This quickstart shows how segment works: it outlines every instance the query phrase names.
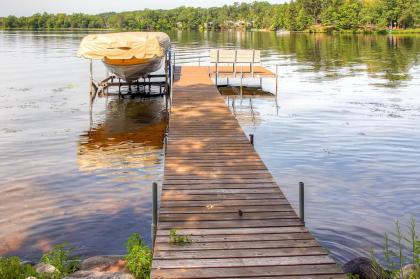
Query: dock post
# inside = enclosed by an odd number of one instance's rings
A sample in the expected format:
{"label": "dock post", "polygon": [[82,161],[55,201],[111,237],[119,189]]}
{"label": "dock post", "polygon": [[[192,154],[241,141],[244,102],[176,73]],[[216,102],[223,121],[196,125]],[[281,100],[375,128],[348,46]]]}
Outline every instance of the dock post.
{"label": "dock post", "polygon": [[173,55],[173,63],[175,67],[176,64],[176,54],[174,50]]}
{"label": "dock post", "polygon": [[304,223],[305,223],[304,210],[304,184],[303,182],[299,182],[299,213],[300,220]]}
{"label": "dock post", "polygon": [[276,77],[275,86],[275,95],[277,98],[278,92],[278,65],[276,65],[276,72],[275,79]]}
{"label": "dock post", "polygon": [[233,64],[233,77],[236,78],[236,70],[237,56],[237,50],[235,50],[235,56]]}
{"label": "dock post", "polygon": [[218,84],[218,75],[219,77],[218,72],[218,66],[220,54],[219,56],[219,50],[217,50],[217,58],[215,66],[216,73],[215,78],[215,83],[217,88]]}
{"label": "dock post", "polygon": [[249,134],[250,142],[253,147],[254,145],[254,134]]}
{"label": "dock post", "polygon": [[151,234],[152,242],[152,246],[154,246],[156,236],[157,224],[157,202],[157,183],[154,182],[152,186],[153,190],[153,194],[152,209],[152,225]]}
{"label": "dock post", "polygon": [[240,86],[240,94],[242,100],[243,92],[243,67],[241,67],[241,71]]}

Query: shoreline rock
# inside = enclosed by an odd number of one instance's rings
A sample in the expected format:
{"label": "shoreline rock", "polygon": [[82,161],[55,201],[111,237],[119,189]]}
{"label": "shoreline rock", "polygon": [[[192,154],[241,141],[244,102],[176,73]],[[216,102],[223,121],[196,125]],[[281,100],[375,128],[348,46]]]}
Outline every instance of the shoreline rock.
{"label": "shoreline rock", "polygon": [[409,279],[411,274],[416,272],[420,272],[419,267],[414,264],[406,264],[401,270],[394,278],[399,279]]}
{"label": "shoreline rock", "polygon": [[348,273],[359,276],[359,279],[382,279],[381,274],[385,274],[385,270],[382,269],[382,267],[374,265],[373,261],[371,259],[364,257],[360,257],[353,259],[346,263],[343,267],[343,271],[348,274]]}
{"label": "shoreline rock", "polygon": [[81,269],[69,275],[64,279],[135,279],[135,277],[130,273],[126,267],[126,262],[123,258],[123,256],[109,255],[103,255],[101,256],[95,256],[84,259],[81,263],[80,268]]}
{"label": "shoreline rock", "polygon": [[135,279],[135,278],[132,274],[124,272],[106,272],[96,271],[80,270],[64,278],[65,279]]}
{"label": "shoreline rock", "polygon": [[57,268],[50,264],[43,263],[39,263],[35,265],[34,268],[36,271],[36,272],[41,274],[45,273],[49,274],[57,272],[58,270]]}

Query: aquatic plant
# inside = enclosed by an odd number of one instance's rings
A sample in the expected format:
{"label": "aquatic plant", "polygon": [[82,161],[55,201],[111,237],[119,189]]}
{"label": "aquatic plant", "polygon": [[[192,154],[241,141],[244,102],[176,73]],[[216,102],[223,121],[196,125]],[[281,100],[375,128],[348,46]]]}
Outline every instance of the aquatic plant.
{"label": "aquatic plant", "polygon": [[190,238],[188,236],[184,235],[180,235],[178,234],[176,229],[171,229],[170,231],[170,235],[169,242],[170,244],[179,245],[184,245],[192,242]]}
{"label": "aquatic plant", "polygon": [[138,279],[147,279],[150,277],[150,273],[152,261],[152,252],[150,248],[146,245],[141,237],[139,233],[133,233],[126,242],[127,253],[124,258],[127,262],[127,267],[130,272]]}
{"label": "aquatic plant", "polygon": [[0,278],[11,279],[11,278],[16,279],[24,279],[31,276],[37,276],[37,273],[33,267],[29,264],[23,264],[19,258],[17,257],[0,257]]}
{"label": "aquatic plant", "polygon": [[58,271],[50,277],[52,278],[61,278],[78,270],[80,262],[79,258],[75,257],[72,257],[75,247],[67,243],[62,243],[64,244],[55,245],[52,250],[44,254],[41,258],[40,262],[53,265]]}

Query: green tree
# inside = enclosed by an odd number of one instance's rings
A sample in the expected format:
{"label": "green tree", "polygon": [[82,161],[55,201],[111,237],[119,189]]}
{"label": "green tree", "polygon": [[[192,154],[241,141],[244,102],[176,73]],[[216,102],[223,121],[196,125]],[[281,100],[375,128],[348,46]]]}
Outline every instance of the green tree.
{"label": "green tree", "polygon": [[346,0],[340,8],[338,12],[338,16],[337,27],[341,29],[352,29],[357,28],[361,21],[360,18],[361,7],[361,3],[357,1]]}

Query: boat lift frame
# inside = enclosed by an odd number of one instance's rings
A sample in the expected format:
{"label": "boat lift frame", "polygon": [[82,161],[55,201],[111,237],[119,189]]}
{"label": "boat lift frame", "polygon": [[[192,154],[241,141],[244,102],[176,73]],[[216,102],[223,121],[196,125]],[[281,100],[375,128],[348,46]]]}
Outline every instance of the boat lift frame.
{"label": "boat lift frame", "polygon": [[[93,62],[91,58],[90,63],[90,88],[89,92],[90,96],[90,105],[92,106],[96,96],[101,97],[111,95],[118,95],[119,98],[124,98],[124,96],[137,97],[135,96],[145,97],[168,96],[170,95],[173,75],[172,58],[171,59],[172,51],[170,47],[165,54],[164,63],[164,74],[156,74],[152,73],[142,77],[134,81],[126,81],[118,77],[114,73],[110,73],[105,79],[98,81],[95,80],[93,76]],[[110,92],[109,88],[118,88],[118,92]],[[158,92],[152,90],[152,87],[157,87],[159,88]],[[123,93],[122,87],[127,87],[127,90]]]}

